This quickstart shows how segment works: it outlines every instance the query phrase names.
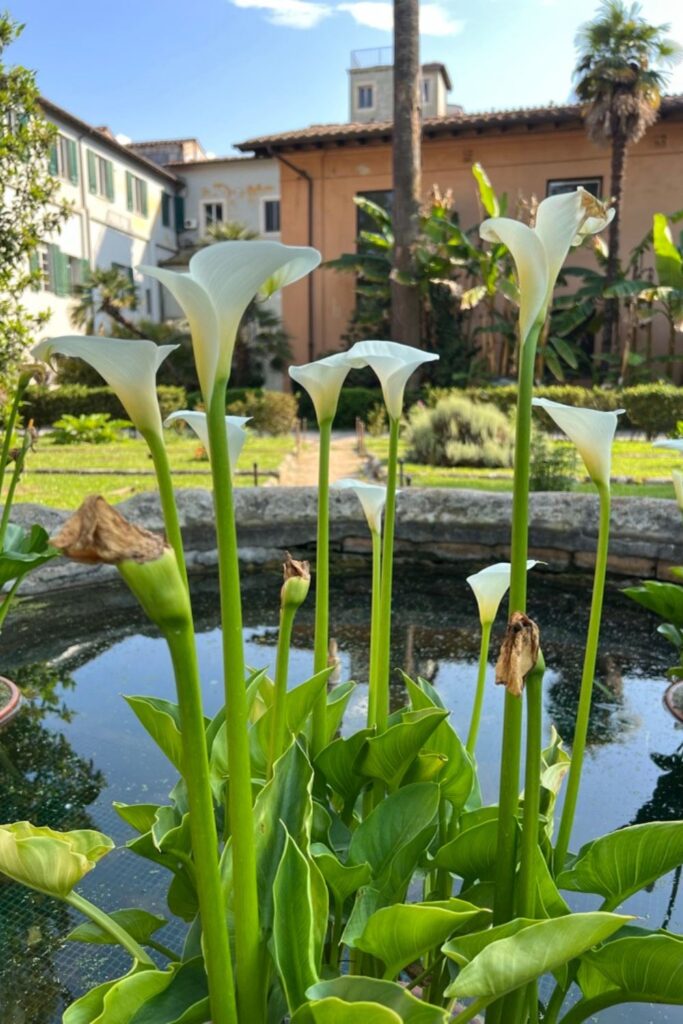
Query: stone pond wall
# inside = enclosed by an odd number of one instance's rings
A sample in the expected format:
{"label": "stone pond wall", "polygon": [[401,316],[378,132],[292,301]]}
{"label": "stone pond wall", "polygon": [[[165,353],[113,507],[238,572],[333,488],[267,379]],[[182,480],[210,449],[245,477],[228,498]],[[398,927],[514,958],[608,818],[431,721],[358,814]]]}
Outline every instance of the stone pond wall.
{"label": "stone pond wall", "polygon": [[[406,489],[397,498],[396,556],[399,561],[430,566],[470,562],[473,571],[492,561],[509,559],[511,494],[445,489]],[[258,488],[237,488],[236,501],[240,555],[246,569],[280,564],[284,549],[314,562],[316,527],[316,491],[312,488]],[[609,570],[624,577],[669,579],[672,566],[683,565],[683,524],[675,501],[660,499],[615,498],[613,502]],[[530,556],[547,562],[549,571],[573,571],[590,569],[594,561],[598,520],[597,498],[590,494],[536,493],[530,499]],[[359,568],[370,559],[370,537],[358,501],[352,493],[331,490],[331,544],[337,554],[332,567]],[[212,525],[212,499],[208,490],[179,490],[178,502],[190,569],[198,572],[217,563]],[[58,559],[26,578],[21,593],[39,593],[55,587],[101,582],[115,569],[84,566]],[[148,493],[133,497],[117,507],[133,521],[155,531],[163,528],[156,495]],[[39,522],[53,533],[69,514],[35,505],[15,505],[12,520],[25,523]]]}

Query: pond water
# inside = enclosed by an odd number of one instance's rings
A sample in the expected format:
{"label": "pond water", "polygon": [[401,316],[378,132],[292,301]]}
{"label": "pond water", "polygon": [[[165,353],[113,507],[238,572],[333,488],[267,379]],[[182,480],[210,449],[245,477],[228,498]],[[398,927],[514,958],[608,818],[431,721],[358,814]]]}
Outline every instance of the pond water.
{"label": "pond water", "polygon": [[[57,828],[98,828],[122,845],[132,834],[111,808],[112,799],[130,803],[163,801],[175,780],[173,771],[121,698],[121,693],[174,697],[166,646],[146,623],[119,582],[21,605],[3,633],[3,674],[13,677],[33,696],[17,719],[0,736],[0,820],[28,819]],[[613,584],[607,593],[599,668],[583,785],[578,807],[573,849],[598,834],[632,823],[683,816],[683,730],[663,708],[664,673],[671,660],[667,643],[655,633],[657,620],[633,606]],[[127,955],[101,947],[60,943],[74,921],[71,912],[52,899],[0,882],[0,1021],[4,1024],[56,1024],[66,1003],[94,982],[126,971]],[[391,663],[428,678],[440,689],[461,735],[466,732],[476,679],[478,633],[474,600],[463,579],[469,570],[454,566],[449,572],[402,568],[397,582]],[[585,582],[534,573],[530,574],[529,612],[539,622],[548,670],[544,686],[546,738],[552,722],[568,738],[573,727],[590,595]],[[119,849],[84,880],[83,893],[106,909],[136,905],[164,914],[166,871]],[[338,642],[342,679],[367,677],[369,582],[364,576],[344,577],[332,582],[332,632]],[[273,667],[280,580],[275,572],[245,579],[245,639],[248,665]],[[212,715],[222,703],[221,652],[215,579],[206,576],[193,582],[206,713]],[[496,802],[503,690],[490,683],[487,689],[478,752],[484,801]],[[683,933],[683,903],[674,873],[626,905],[652,928],[664,925]],[[296,621],[290,682],[301,682],[312,673],[313,601],[311,597]],[[604,1011],[598,1020],[614,1024],[658,1024],[681,1019],[680,1008],[632,1006]],[[361,684],[354,693],[343,728],[349,731],[364,723],[367,689]],[[171,948],[182,942],[182,931],[168,927],[159,936]],[[587,898],[580,909],[594,908],[598,903]],[[402,696],[398,685],[392,695],[398,704]]]}

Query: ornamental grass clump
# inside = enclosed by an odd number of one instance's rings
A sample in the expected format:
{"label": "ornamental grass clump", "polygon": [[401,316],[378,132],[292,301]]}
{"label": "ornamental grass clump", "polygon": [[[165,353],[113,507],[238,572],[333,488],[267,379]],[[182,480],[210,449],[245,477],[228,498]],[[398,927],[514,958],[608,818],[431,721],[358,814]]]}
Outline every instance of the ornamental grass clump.
{"label": "ornamental grass clump", "polygon": [[[117,943],[130,957],[130,969],[75,1000],[64,1014],[64,1024],[443,1024],[463,1024],[484,1013],[487,1024],[578,1024],[621,1002],[683,1004],[682,937],[634,926],[620,904],[683,862],[683,823],[667,821],[627,827],[570,851],[598,645],[609,531],[609,465],[616,415],[547,403],[547,412],[577,447],[599,496],[599,534],[579,710],[570,759],[556,733],[542,746],[543,626],[527,613],[529,457],[535,351],[557,275],[572,242],[608,223],[609,213],[581,190],[541,202],[535,228],[499,217],[482,225],[483,237],[509,248],[517,266],[520,292],[520,345],[510,560],[468,576],[482,623],[477,693],[470,723],[454,721],[431,683],[403,675],[404,699],[390,707],[391,619],[398,449],[406,382],[434,354],[389,341],[370,341],[290,372],[314,403],[320,429],[317,548],[314,569],[294,553],[284,558],[284,579],[271,588],[281,616],[274,680],[264,667],[245,668],[232,475],[244,427],[225,416],[225,393],[239,317],[259,289],[295,280],[318,265],[316,251],[260,242],[219,242],[192,259],[188,276],[154,270],[180,303],[190,323],[207,416],[180,413],[208,446],[213,483],[222,626],[225,704],[210,721],[205,717],[182,541],[154,385],[155,353],[143,347],[131,351],[131,367],[103,363],[108,339],[80,339],[79,355],[111,373],[108,378],[149,444],[157,472],[166,538],[135,527],[95,495],[52,538],[65,557],[113,563],[165,640],[176,700],[129,695],[126,702],[173,767],[174,784],[163,804],[114,805],[132,832],[127,848],[168,873],[168,913],[188,925],[184,947],[175,951],[153,940],[160,921],[142,906],[106,913],[79,892],[80,881],[114,845],[107,836],[93,832],[54,832],[23,822],[0,825],[0,871],[76,909],[90,920],[70,934],[73,941]],[[330,508],[329,457],[331,431],[347,372],[360,366],[374,370],[382,389],[390,430],[386,487],[345,480],[362,504],[372,539],[373,564],[367,722],[355,732],[340,729],[355,682],[330,683],[336,667],[329,655]],[[498,796],[482,792],[475,759],[483,689],[492,679],[488,658],[491,631],[507,591],[509,612],[495,675],[505,705]],[[310,679],[292,678],[290,651],[294,619],[309,597],[311,576],[315,587],[314,660]],[[556,804],[566,775],[570,778],[557,839],[553,836]],[[70,339],[42,345],[40,354],[74,349]]]}
{"label": "ornamental grass clump", "polygon": [[406,434],[409,458],[419,463],[437,466],[508,467],[512,461],[513,429],[507,416],[491,404],[477,403],[466,397],[451,393],[439,399],[434,406],[416,405],[410,410]]}

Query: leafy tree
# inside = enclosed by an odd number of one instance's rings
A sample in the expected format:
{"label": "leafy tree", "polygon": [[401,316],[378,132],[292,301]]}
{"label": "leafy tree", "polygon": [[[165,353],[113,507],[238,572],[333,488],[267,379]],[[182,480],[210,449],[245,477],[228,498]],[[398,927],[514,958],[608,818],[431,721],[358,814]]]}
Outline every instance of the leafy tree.
{"label": "leafy tree", "polygon": [[23,303],[26,289],[38,286],[41,274],[36,262],[38,246],[56,230],[68,214],[68,206],[59,200],[59,181],[50,175],[48,161],[56,130],[42,115],[34,72],[19,65],[5,63],[5,51],[22,32],[23,26],[12,20],[8,13],[0,13],[0,364],[0,375],[11,377],[25,349],[33,340],[34,332],[48,319],[49,313],[30,314]]}
{"label": "leafy tree", "polygon": [[[613,285],[618,278],[620,225],[628,148],[639,140],[656,119],[663,89],[668,77],[663,68],[675,62],[681,55],[680,45],[665,37],[670,25],[651,26],[642,16],[639,3],[627,4],[621,0],[603,0],[595,19],[581,26],[576,39],[578,58],[574,73],[578,98],[584,104],[587,132],[592,142],[611,148],[611,192],[616,212],[608,231],[607,287]],[[618,298],[611,298],[606,304],[604,322],[604,348],[606,352],[615,351],[619,309]]]}

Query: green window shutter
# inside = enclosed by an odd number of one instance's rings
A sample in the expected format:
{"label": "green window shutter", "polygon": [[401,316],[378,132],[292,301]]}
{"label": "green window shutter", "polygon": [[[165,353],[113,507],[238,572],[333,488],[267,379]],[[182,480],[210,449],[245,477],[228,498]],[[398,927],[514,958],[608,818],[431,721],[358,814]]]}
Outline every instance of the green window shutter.
{"label": "green window shutter", "polygon": [[64,296],[68,295],[70,291],[68,257],[62,254],[57,244],[48,246],[51,284],[51,288],[54,293],[59,296]]}
{"label": "green window shutter", "polygon": [[49,174],[56,176],[59,170],[58,163],[58,155],[57,142],[55,141],[50,145],[49,160]]}
{"label": "green window shutter", "polygon": [[89,192],[93,194],[97,194],[97,177],[96,160],[94,152],[91,150],[87,150],[88,184]]}
{"label": "green window shutter", "polygon": [[113,163],[110,161],[105,161],[105,179],[106,195],[109,200],[113,202],[115,195],[114,190]]}
{"label": "green window shutter", "polygon": [[176,195],[174,204],[175,208],[175,221],[176,231],[179,232],[183,230],[185,217],[185,201],[183,196]]}
{"label": "green window shutter", "polygon": [[127,209],[132,212],[134,208],[133,195],[133,176],[130,172],[126,171],[126,197]]}
{"label": "green window shutter", "polygon": [[68,177],[72,184],[77,185],[79,177],[78,172],[77,150],[75,141],[71,139],[67,139],[68,169]]}
{"label": "green window shutter", "polygon": [[89,261],[86,259],[81,259],[80,262],[79,279],[79,283],[81,287],[85,287],[89,279],[90,274],[90,270]]}
{"label": "green window shutter", "polygon": [[140,180],[140,190],[141,212],[142,216],[146,217],[148,213],[148,191],[147,182],[141,179]]}
{"label": "green window shutter", "polygon": [[171,208],[170,206],[171,198],[169,194],[164,191],[161,198],[161,207],[162,225],[165,227],[170,227],[170,212]]}

